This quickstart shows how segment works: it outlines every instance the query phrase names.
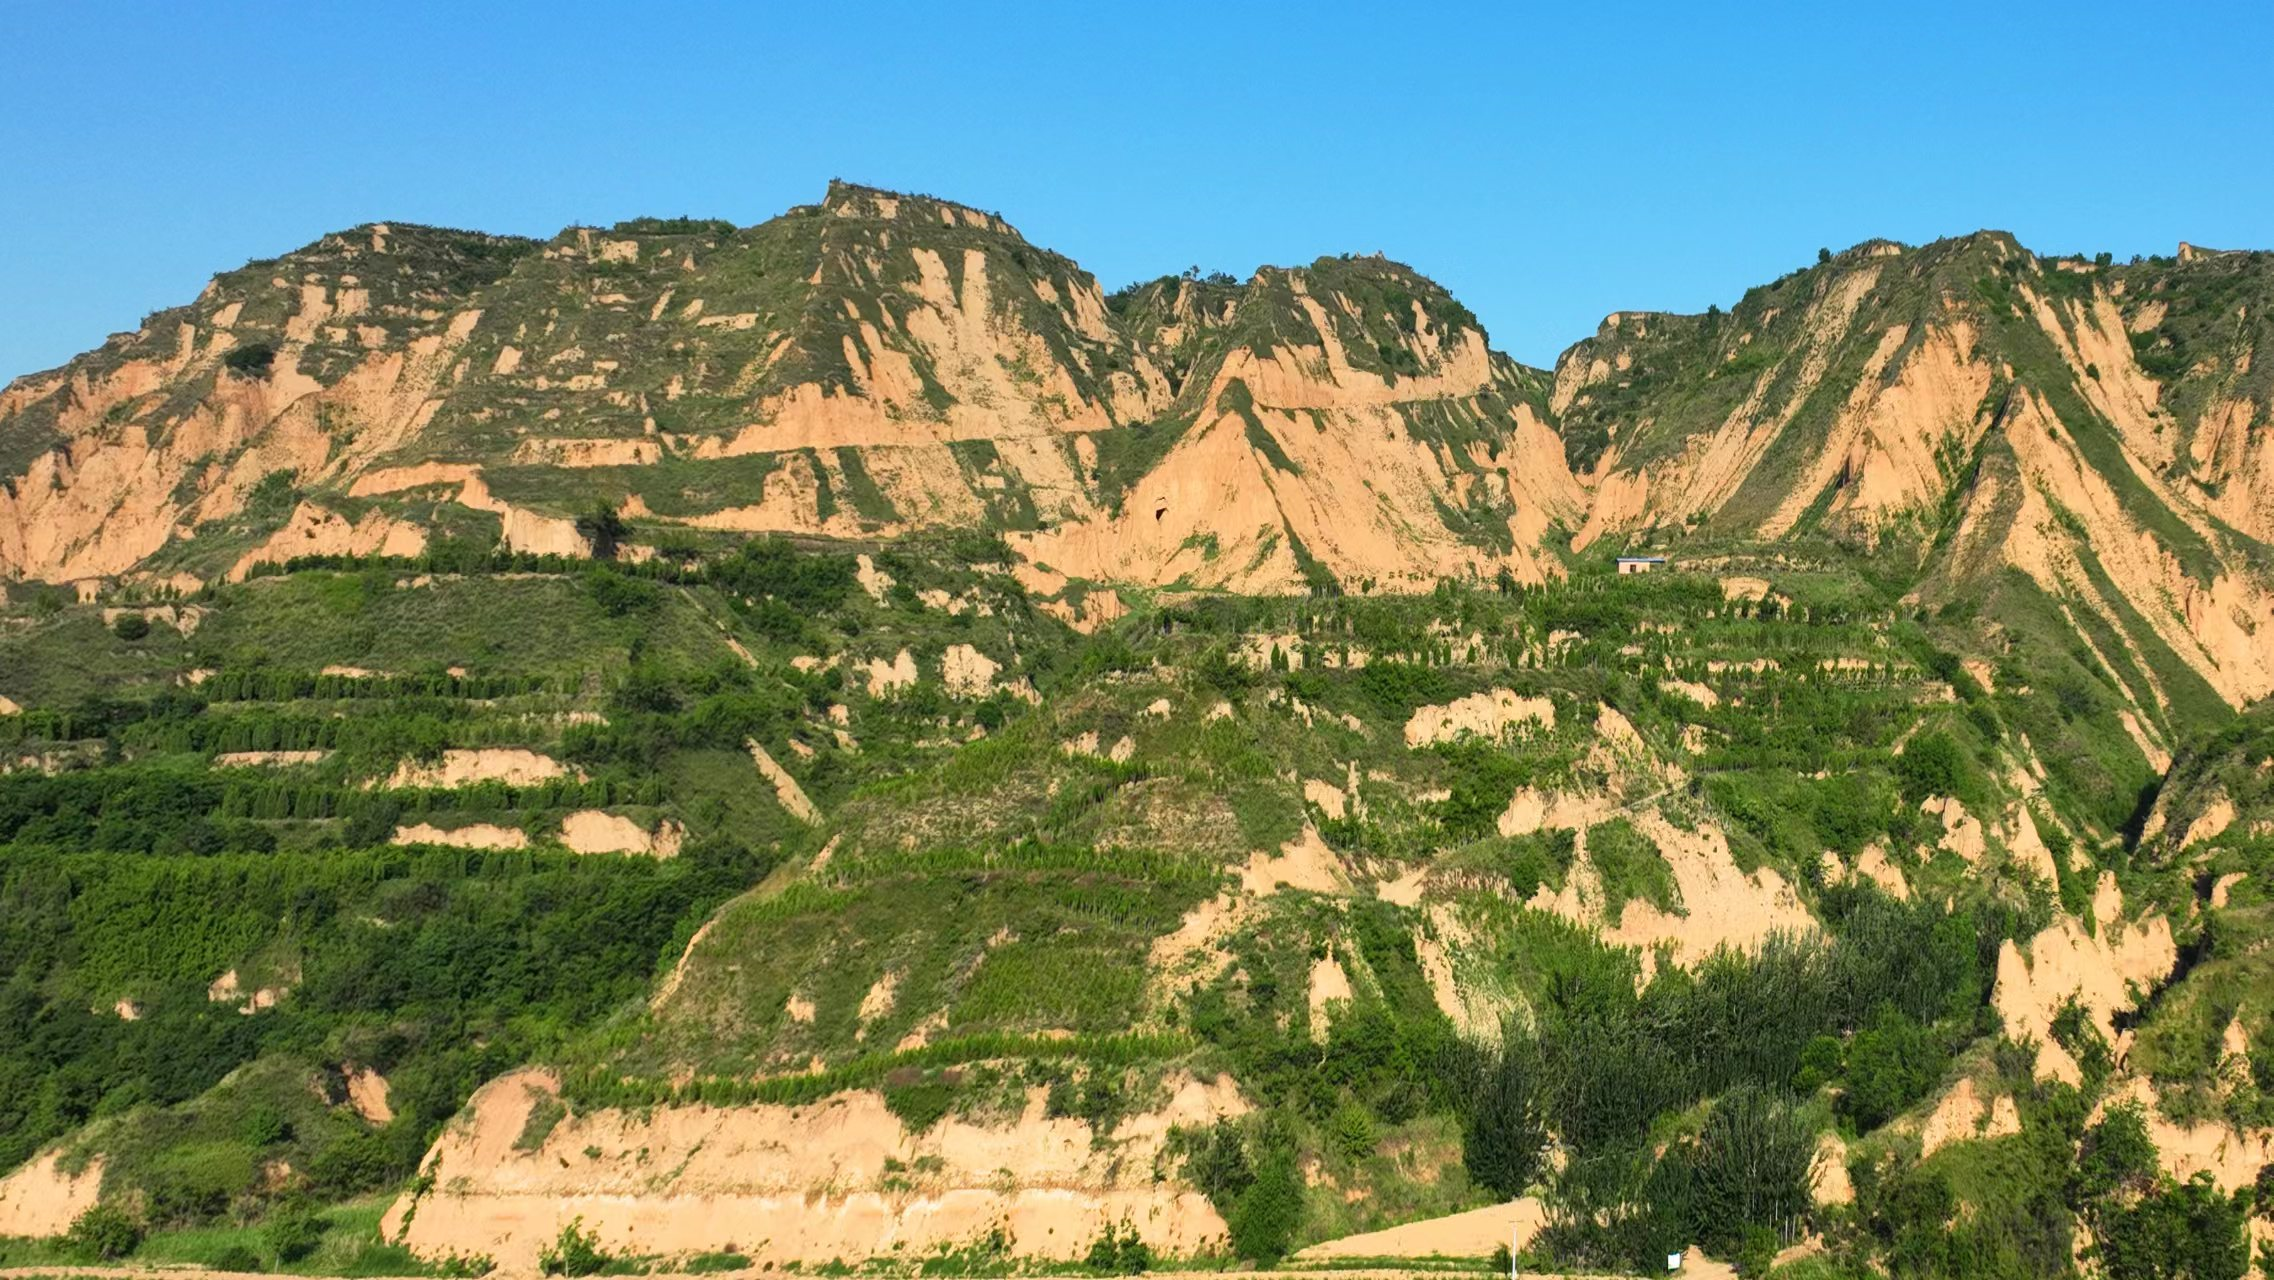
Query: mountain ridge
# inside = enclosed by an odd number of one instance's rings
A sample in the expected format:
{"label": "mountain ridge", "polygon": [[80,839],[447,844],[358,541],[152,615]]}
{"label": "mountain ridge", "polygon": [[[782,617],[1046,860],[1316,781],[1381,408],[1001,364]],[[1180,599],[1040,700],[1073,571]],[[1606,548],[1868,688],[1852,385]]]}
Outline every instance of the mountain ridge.
{"label": "mountain ridge", "polygon": [[1913,247],[1871,239],[1751,290],[1726,313],[1615,312],[1541,371],[1497,353],[1474,316],[1437,282],[1383,256],[1335,255],[1234,279],[1162,277],[1114,292],[992,212],[836,181],[820,201],[746,227],[702,219],[642,219],[535,240],[373,222],[217,277],[198,297],[56,370],[16,379],[0,395],[0,567],[22,580],[115,580],[118,590],[171,593],[309,554],[419,556],[444,540],[520,554],[589,554],[579,523],[604,504],[629,526],[624,554],[753,531],[853,540],[964,526],[1003,532],[1044,595],[1156,589],[1420,591],[1448,576],[1538,582],[1608,545],[1714,549],[1809,545],[1873,558],[1930,600],[2011,562],[2052,594],[2079,593],[2238,705],[2274,689],[2274,667],[2248,638],[2273,620],[2274,451],[2260,427],[2274,411],[2274,366],[2254,359],[2274,290],[2268,255],[2237,251],[2131,264],[2035,257],[2007,232],[1984,231]]}

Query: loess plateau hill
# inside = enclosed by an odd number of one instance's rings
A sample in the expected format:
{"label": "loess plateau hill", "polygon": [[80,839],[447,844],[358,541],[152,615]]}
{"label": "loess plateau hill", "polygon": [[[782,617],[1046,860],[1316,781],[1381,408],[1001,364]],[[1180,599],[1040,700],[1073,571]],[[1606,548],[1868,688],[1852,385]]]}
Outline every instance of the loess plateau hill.
{"label": "loess plateau hill", "polygon": [[536,240],[375,223],[216,277],[201,295],[0,398],[0,1264],[101,1260],[337,1274],[787,1269],[940,1274],[1472,1259],[1517,1239],[1534,1270],[1647,1273],[1678,1249],[1784,1276],[2238,1276],[2274,1237],[2274,357],[2274,254],[2194,250],[2129,263],[2035,255],[2001,232],[1835,252],[1708,314],[1616,313],[1544,371],[1508,359],[1446,289],[1379,256],[1144,282],[1118,292],[979,209],[847,184],[764,224],[650,218]]}

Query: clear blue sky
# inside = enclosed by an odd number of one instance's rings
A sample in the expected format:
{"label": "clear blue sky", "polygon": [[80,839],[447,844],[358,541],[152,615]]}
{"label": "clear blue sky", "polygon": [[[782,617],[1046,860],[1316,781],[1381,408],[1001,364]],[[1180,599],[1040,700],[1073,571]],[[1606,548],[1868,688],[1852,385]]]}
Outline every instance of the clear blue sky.
{"label": "clear blue sky", "polygon": [[2171,252],[2175,241],[2274,248],[2274,4],[2117,4],[1685,6],[1594,4],[1051,4],[847,5],[168,3],[0,0],[0,378],[54,365],[154,309],[189,300],[211,274],[363,221],[389,218],[545,236],[565,224],[684,213],[754,222],[818,197],[830,176],[938,194],[1002,212],[1032,239],[1076,257],[1109,287],[1194,264],[1238,273],[1333,252],[1383,250],[1437,277],[1479,313],[1501,348],[1542,365],[1616,308],[1703,309],[1835,248],[1878,235],[1912,241],[2000,226],[2040,251]]}

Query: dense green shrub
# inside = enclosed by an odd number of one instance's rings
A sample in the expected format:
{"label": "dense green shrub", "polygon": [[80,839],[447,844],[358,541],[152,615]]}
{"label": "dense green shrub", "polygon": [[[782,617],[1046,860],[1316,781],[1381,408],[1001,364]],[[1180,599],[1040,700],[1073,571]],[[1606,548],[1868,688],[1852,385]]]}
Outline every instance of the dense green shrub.
{"label": "dense green shrub", "polygon": [[1448,836],[1459,841],[1491,835],[1515,792],[1533,776],[1532,764],[1492,743],[1465,737],[1459,741],[1437,745],[1433,751],[1446,764],[1448,797],[1438,804],[1439,816]]}
{"label": "dense green shrub", "polygon": [[610,617],[623,617],[654,613],[661,607],[663,589],[653,581],[625,574],[609,566],[596,566],[583,574],[583,584],[603,612]]}
{"label": "dense green shrub", "polygon": [[928,1130],[947,1114],[955,1100],[952,1086],[942,1079],[932,1078],[905,1084],[887,1084],[883,1090],[886,1106],[902,1123],[910,1133],[920,1133]]}
{"label": "dense green shrub", "polygon": [[784,538],[768,537],[745,542],[734,555],[707,567],[706,578],[747,605],[769,598],[802,615],[820,614],[843,604],[857,587],[857,563],[852,555],[800,552]]}
{"label": "dense green shrub", "polygon": [[1375,661],[1367,664],[1358,674],[1358,688],[1384,717],[1402,722],[1417,707],[1424,704],[1447,701],[1454,696],[1455,690],[1450,678],[1438,668],[1400,661]]}
{"label": "dense green shrub", "polygon": [[1483,1077],[1464,1135],[1464,1162],[1471,1178],[1505,1200],[1522,1195],[1539,1171],[1548,1135],[1541,1096],[1545,1081],[1537,1042],[1526,1036],[1512,1034]]}
{"label": "dense green shrub", "polygon": [[1813,1208],[1812,1188],[1816,1141],[1813,1127],[1790,1100],[1748,1083],[1736,1087],[1717,1100],[1698,1139],[1683,1153],[1690,1166],[1690,1205],[1695,1239],[1719,1252],[1736,1253],[1754,1237],[1799,1219]]}
{"label": "dense green shrub", "polygon": [[1151,1249],[1142,1239],[1133,1224],[1108,1222],[1085,1256],[1085,1265],[1099,1275],[1138,1275],[1149,1270],[1153,1260]]}
{"label": "dense green shrub", "polygon": [[1228,1221],[1232,1249],[1238,1257],[1264,1265],[1276,1264],[1291,1249],[1303,1214],[1303,1182],[1292,1143],[1271,1140],[1255,1163],[1252,1181],[1236,1202]]}
{"label": "dense green shrub", "polygon": [[1508,855],[1504,864],[1506,877],[1516,899],[1528,901],[1543,884],[1560,890],[1576,858],[1576,832],[1559,828],[1536,832],[1512,838],[1507,842]]}
{"label": "dense green shrub", "polygon": [[1186,1179],[1226,1216],[1253,1182],[1254,1173],[1247,1157],[1244,1138],[1238,1125],[1229,1119],[1220,1121],[1186,1142],[1184,1171]]}
{"label": "dense green shrub", "polygon": [[312,1190],[330,1200],[381,1190],[402,1177],[405,1170],[402,1144],[379,1132],[359,1132],[347,1136],[318,1150],[308,1161],[307,1174]]}
{"label": "dense green shrub", "polygon": [[1373,1153],[1379,1139],[1372,1111],[1355,1101],[1346,1101],[1333,1112],[1328,1125],[1329,1138],[1334,1150],[1344,1161],[1354,1163]]}
{"label": "dense green shrub", "polygon": [[1591,827],[1587,833],[1587,858],[1596,870],[1602,889],[1606,919],[1617,922],[1626,903],[1637,898],[1648,902],[1669,913],[1679,907],[1679,893],[1670,867],[1657,847],[1624,817],[1617,817]]}
{"label": "dense green shrub", "polygon": [[556,1239],[541,1250],[539,1259],[541,1273],[551,1276],[582,1277],[600,1274],[611,1269],[615,1260],[600,1248],[597,1234],[584,1230],[583,1221],[580,1217],[563,1226]]}
{"label": "dense green shrub", "polygon": [[1690,1162],[1681,1158],[1655,1159],[1647,1149],[1619,1147],[1576,1155],[1550,1178],[1545,1220],[1531,1247],[1564,1270],[1636,1274],[1661,1273],[1666,1255],[1694,1243]]}
{"label": "dense green shrub", "polygon": [[2115,1067],[2114,1051],[2081,1003],[2072,995],[2057,1011],[2049,1029],[2052,1037],[2078,1064],[2086,1091],[2096,1093]]}
{"label": "dense green shrub", "polygon": [[2200,1173],[2184,1184],[2167,1180],[2147,1194],[2107,1205],[2093,1216],[2098,1258],[2110,1280],[2242,1280],[2251,1258],[2242,1196],[2229,1197],[2219,1192],[2208,1173]]}
{"label": "dense green shrub", "polygon": [[[1531,1026],[1510,1028],[1504,1054],[1538,1055],[1539,1105],[1547,1127],[1576,1155],[1548,1180],[1551,1215],[1538,1247],[1559,1267],[1635,1268],[1662,1262],[1664,1252],[1713,1231],[1725,1248],[1744,1248],[1744,1225],[1777,1226],[1804,1210],[1814,1135],[1782,1093],[1792,1082],[1864,1074],[1877,1112],[1919,1097],[1941,1073],[1940,1043],[1933,1028],[1969,1029],[1985,988],[1985,956],[1995,956],[1975,919],[1924,901],[1896,902],[1869,888],[1827,890],[1821,910],[1832,932],[1828,940],[1772,938],[1753,955],[1719,952],[1690,972],[1668,967],[1637,992],[1631,960],[1607,949],[1578,949],[1550,976]],[[1698,1142],[1653,1154],[1654,1136],[1666,1116],[1718,1097]],[[2044,1241],[2029,1217],[1996,1229],[2028,1243],[2025,1253]],[[1471,1143],[1484,1136],[1473,1117],[1498,1106],[1488,1087],[1471,1118]],[[1470,1152],[1473,1177],[1492,1167],[1491,1149]]]}
{"label": "dense green shrub", "polygon": [[1793,1089],[1803,1094],[1809,1094],[1839,1079],[1845,1068],[1845,1045],[1836,1035],[1820,1034],[1811,1038],[1803,1049],[1800,1066],[1793,1079]]}
{"label": "dense green shrub", "polygon": [[2152,1188],[2159,1173],[2158,1150],[2149,1132],[2143,1107],[2136,1100],[2110,1107],[2101,1120],[2090,1127],[2083,1136],[2071,1183],[2071,1194],[2080,1206],[2121,1194],[2132,1197]]}
{"label": "dense green shrub", "polygon": [[247,1110],[239,1126],[239,1133],[246,1145],[255,1149],[263,1149],[287,1140],[293,1135],[290,1119],[279,1109],[264,1102],[256,1104]]}
{"label": "dense green shrub", "polygon": [[1845,1089],[1840,1098],[1841,1109],[1854,1120],[1861,1131],[1877,1128],[1926,1095],[1943,1073],[1945,1058],[1929,1029],[1890,1004],[1883,1005],[1870,1027],[1856,1033],[1845,1054]]}
{"label": "dense green shrub", "polygon": [[288,1265],[302,1261],[317,1249],[330,1225],[327,1219],[307,1204],[288,1204],[271,1214],[263,1229],[263,1238],[271,1253],[280,1265]]}
{"label": "dense green shrub", "polygon": [[1936,796],[1956,797],[1971,804],[1980,802],[1981,792],[1977,772],[1958,743],[1947,733],[1934,731],[1922,733],[1912,739],[1896,759],[1896,771],[1902,782],[1904,796],[1914,803]]}
{"label": "dense green shrub", "polygon": [[1874,837],[1890,829],[1894,816],[1889,796],[1883,793],[1884,781],[1875,786],[1872,777],[1850,771],[1814,783],[1810,790],[1808,817],[1826,845],[1852,856]]}
{"label": "dense green shrub", "polygon": [[126,1257],[138,1247],[142,1238],[142,1230],[138,1222],[123,1209],[115,1204],[101,1203],[87,1209],[74,1220],[64,1238],[64,1249],[74,1256],[93,1262],[110,1262]]}

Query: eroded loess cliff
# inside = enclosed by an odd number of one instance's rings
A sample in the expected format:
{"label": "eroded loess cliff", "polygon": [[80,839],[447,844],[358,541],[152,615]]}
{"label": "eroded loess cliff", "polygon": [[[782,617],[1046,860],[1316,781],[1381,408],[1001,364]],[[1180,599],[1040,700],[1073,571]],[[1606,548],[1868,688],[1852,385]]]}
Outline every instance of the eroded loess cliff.
{"label": "eroded loess cliff", "polygon": [[835,184],[824,201],[753,227],[679,219],[574,229],[543,243],[375,224],[218,278],[194,305],[163,313],[59,371],[18,380],[0,401],[9,493],[0,500],[0,568],[29,580],[128,576],[178,585],[301,555],[415,554],[440,537],[535,554],[584,554],[575,519],[607,503],[648,531],[876,536],[923,528],[980,526],[1024,535],[1050,570],[1134,582],[1286,589],[1323,576],[1393,585],[1504,567],[1531,581],[1552,570],[1539,553],[1545,530],[1580,513],[1534,374],[1490,352],[1475,320],[1435,286],[1392,262],[1343,258],[1234,285],[1164,282],[1109,301],[1092,276],[986,213],[936,200]]}
{"label": "eroded loess cliff", "polygon": [[2073,620],[2084,609],[2147,676],[2129,698],[2153,732],[2201,692],[2232,706],[2274,690],[2274,662],[2253,639],[2274,616],[2260,540],[2274,532],[2274,472],[2266,441],[2274,374],[2257,358],[2271,285],[2266,255],[2202,253],[2123,266],[2038,257],[1992,231],[1915,248],[1871,241],[1751,291],[1726,314],[1616,313],[1544,374],[1497,355],[1472,315],[1433,281],[1384,258],[1340,257],[1233,278],[1165,278],[1106,297],[1093,277],[991,214],[930,198],[833,183],[824,200],[758,225],[652,218],[530,241],[376,223],[216,278],[199,299],[0,395],[0,572],[40,581],[123,578],[181,588],[306,556],[590,553],[593,508],[609,505],[629,524],[629,555],[763,531],[855,540],[955,527],[1007,534],[1031,589],[1073,602],[1111,585],[1265,592],[1422,590],[1446,578],[1537,583],[1615,547],[1783,545],[1804,556],[1865,554],[1936,607],[2016,572]]}
{"label": "eroded loess cliff", "polygon": [[806,1106],[684,1107],[562,1115],[556,1080],[544,1072],[521,1070],[486,1084],[427,1159],[432,1188],[396,1201],[381,1230],[424,1256],[483,1255],[513,1269],[531,1268],[564,1227],[577,1222],[613,1252],[673,1255],[736,1250],[762,1265],[931,1253],[965,1248],[997,1231],[1022,1256],[1063,1260],[1082,1257],[1105,1224],[1127,1224],[1152,1248],[1183,1257],[1221,1246],[1225,1223],[1202,1195],[1155,1175],[1171,1127],[1208,1125],[1247,1109],[1230,1082],[1170,1081],[1160,1109],[1123,1118],[1106,1134],[1075,1118],[1050,1118],[1041,1089],[1020,1092],[1010,1113],[989,1124],[953,1116],[912,1134],[876,1091],[847,1092]]}

